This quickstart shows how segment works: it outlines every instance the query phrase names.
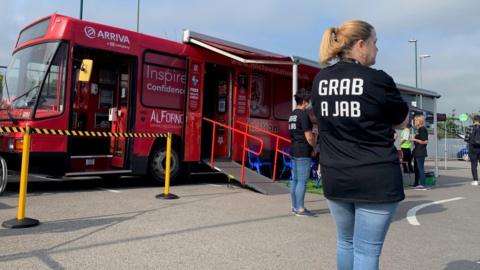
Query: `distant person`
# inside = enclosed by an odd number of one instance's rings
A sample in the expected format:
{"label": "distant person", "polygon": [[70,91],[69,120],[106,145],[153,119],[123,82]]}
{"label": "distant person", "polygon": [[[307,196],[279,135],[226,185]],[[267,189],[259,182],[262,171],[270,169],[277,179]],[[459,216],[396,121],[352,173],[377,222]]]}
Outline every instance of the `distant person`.
{"label": "distant person", "polygon": [[415,177],[414,188],[419,189],[425,189],[425,187],[420,184],[425,183],[425,167],[424,169],[425,158],[427,157],[428,131],[425,126],[425,117],[422,115],[416,115],[414,118],[414,122],[416,130],[416,135],[412,140],[414,143],[414,148],[413,152],[414,162]]}
{"label": "distant person", "polygon": [[331,27],[324,32],[320,49],[320,64],[327,64],[332,60],[339,60],[334,64],[321,70],[315,78],[312,91],[313,110],[318,121],[320,160],[324,194],[327,199],[330,210],[336,225],[337,237],[337,269],[360,269],[365,270],[378,269],[381,250],[392,218],[399,204],[405,197],[398,153],[394,143],[394,128],[403,128],[408,120],[408,107],[402,98],[392,78],[383,71],[370,68],[375,63],[377,51],[376,43],[377,39],[375,30],[368,22],[353,20],[344,22],[340,27]]}
{"label": "distant person", "polygon": [[480,161],[480,115],[475,115],[473,118],[473,124],[466,128],[465,133],[465,140],[468,144],[469,158],[470,158],[471,166],[472,177],[473,177],[472,185],[478,186],[478,179],[477,166]]}
{"label": "distant person", "polygon": [[290,133],[291,141],[290,150],[290,154],[293,164],[293,176],[291,188],[292,212],[299,216],[314,216],[314,214],[306,209],[304,205],[304,200],[306,188],[306,182],[310,175],[310,165],[313,148],[315,141],[312,131],[312,123],[306,111],[307,106],[310,104],[310,96],[305,89],[299,89],[294,97],[296,103],[296,107],[291,114],[288,121],[288,126]]}
{"label": "distant person", "polygon": [[402,164],[404,173],[414,173],[414,170],[412,164],[412,150],[413,144],[410,137],[410,131],[411,125],[409,124],[404,128],[403,128],[400,134],[400,146],[402,153],[403,158],[402,159]]}

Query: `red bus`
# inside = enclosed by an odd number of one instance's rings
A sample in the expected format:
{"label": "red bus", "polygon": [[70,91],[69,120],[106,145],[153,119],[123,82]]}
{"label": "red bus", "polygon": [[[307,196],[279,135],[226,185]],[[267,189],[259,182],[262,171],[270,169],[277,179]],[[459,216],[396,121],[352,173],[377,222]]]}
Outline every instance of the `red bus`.
{"label": "red bus", "polygon": [[[179,175],[182,167],[190,162],[197,163],[211,154],[212,126],[201,119],[204,117],[233,126],[236,121],[243,121],[277,134],[287,136],[287,119],[292,107],[292,89],[303,87],[310,89],[314,77],[320,67],[317,63],[298,57],[288,57],[188,31],[184,31],[184,43],[176,42],[135,32],[55,14],[28,25],[20,32],[2,88],[0,108],[0,126],[9,126],[71,130],[123,132],[173,133],[173,139],[171,171],[172,179]],[[30,171],[55,176],[88,176],[144,175],[150,173],[153,179],[162,182],[164,178],[165,138],[84,137],[32,134]],[[23,134],[5,133],[0,135],[0,155],[6,159],[9,169],[19,170]],[[235,160],[242,160],[239,139],[228,130],[217,129],[215,156]],[[87,63],[88,80],[82,80],[80,74]],[[264,144],[269,148],[269,140]]]}

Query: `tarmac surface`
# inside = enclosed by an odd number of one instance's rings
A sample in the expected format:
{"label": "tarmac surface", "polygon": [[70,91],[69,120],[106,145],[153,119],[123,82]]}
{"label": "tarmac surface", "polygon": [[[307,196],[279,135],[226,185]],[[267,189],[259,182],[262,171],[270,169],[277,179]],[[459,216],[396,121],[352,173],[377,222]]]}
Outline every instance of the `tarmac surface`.
{"label": "tarmac surface", "polygon": [[[236,186],[228,187],[226,181],[203,179],[172,187],[170,192],[180,196],[178,200],[159,200],[154,196],[163,192],[162,188],[144,184],[136,179],[122,179],[119,183],[107,184],[97,180],[88,180],[57,182],[49,181],[29,183],[26,216],[37,219],[42,223],[38,226],[24,229],[0,229],[0,269],[335,269],[335,228],[324,197],[320,195],[306,194],[306,206],[318,215],[314,218],[298,217],[290,213],[290,198],[288,194],[267,196]],[[437,185],[429,190],[414,190],[406,187],[407,198],[400,205],[386,239],[381,260],[381,269],[480,269],[480,186],[471,186],[469,163],[457,161],[449,163],[447,170],[441,170]],[[10,184],[6,193],[0,197],[0,223],[16,217],[18,198],[18,185]],[[412,225],[406,218],[410,209],[422,206],[415,214],[419,225]],[[453,198],[457,200],[421,206],[433,202],[444,201]],[[406,175],[406,185],[412,181],[413,176]]]}

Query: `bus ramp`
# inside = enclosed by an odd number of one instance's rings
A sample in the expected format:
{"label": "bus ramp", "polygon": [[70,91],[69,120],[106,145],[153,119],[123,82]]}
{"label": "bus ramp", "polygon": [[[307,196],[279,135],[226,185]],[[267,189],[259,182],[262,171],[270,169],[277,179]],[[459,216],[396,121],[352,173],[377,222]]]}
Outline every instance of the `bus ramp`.
{"label": "bus ramp", "polygon": [[[281,184],[273,181],[269,178],[259,174],[249,168],[245,167],[244,172],[245,186],[265,195],[270,195],[285,194],[289,193],[289,190]],[[242,165],[234,161],[227,159],[216,159],[214,162],[214,169],[226,175],[230,178],[240,182],[241,176],[241,171]],[[210,160],[202,160],[207,164],[210,166]]]}

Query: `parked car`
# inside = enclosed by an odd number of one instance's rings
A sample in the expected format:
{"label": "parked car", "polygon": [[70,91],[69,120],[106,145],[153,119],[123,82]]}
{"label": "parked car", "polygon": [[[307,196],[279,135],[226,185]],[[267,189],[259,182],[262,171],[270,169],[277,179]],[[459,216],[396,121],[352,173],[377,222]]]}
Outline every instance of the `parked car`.
{"label": "parked car", "polygon": [[465,147],[463,148],[459,151],[457,153],[457,158],[460,160],[468,161],[470,160],[469,157],[468,153],[469,153],[468,147]]}

